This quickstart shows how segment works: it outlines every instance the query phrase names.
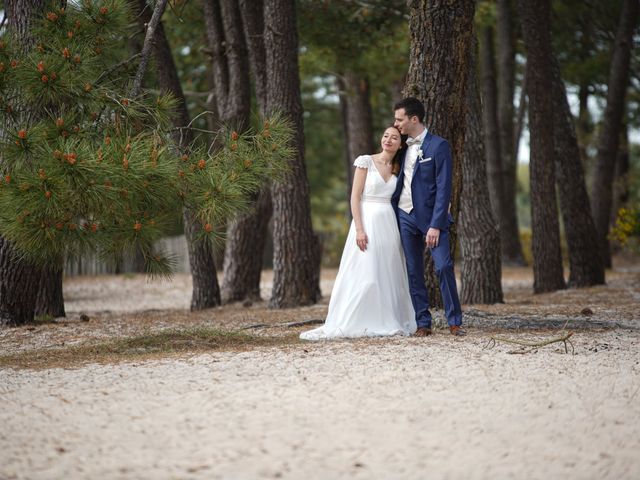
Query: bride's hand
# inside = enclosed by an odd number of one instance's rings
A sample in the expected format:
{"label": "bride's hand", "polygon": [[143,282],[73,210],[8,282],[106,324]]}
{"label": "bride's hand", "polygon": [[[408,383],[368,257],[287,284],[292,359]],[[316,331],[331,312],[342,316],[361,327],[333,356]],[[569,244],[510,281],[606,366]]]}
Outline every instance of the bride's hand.
{"label": "bride's hand", "polygon": [[366,250],[368,242],[368,238],[365,232],[357,232],[356,235],[356,243],[359,249],[364,252]]}

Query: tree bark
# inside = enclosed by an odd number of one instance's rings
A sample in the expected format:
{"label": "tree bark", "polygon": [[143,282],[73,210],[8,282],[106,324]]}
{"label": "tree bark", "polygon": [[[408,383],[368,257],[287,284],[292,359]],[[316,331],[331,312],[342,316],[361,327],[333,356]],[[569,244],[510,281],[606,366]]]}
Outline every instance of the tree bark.
{"label": "tree bark", "polygon": [[217,279],[213,245],[207,240],[198,237],[202,230],[202,226],[198,220],[194,218],[193,213],[187,209],[183,209],[183,217],[185,234],[187,241],[190,267],[193,285],[191,303],[190,307],[191,311],[197,311],[221,305],[221,300],[219,284]]}
{"label": "tree bark", "polygon": [[[591,169],[590,157],[587,151],[587,147],[591,142],[590,138],[593,131],[593,124],[591,114],[588,105],[588,101],[592,90],[591,79],[581,78],[578,88],[578,94],[579,108],[578,119],[576,123],[576,133],[582,161],[585,172],[589,172]],[[580,38],[579,58],[584,62],[588,62],[592,58],[593,50],[594,29],[592,23],[586,20],[580,22],[578,27],[583,33]]]}
{"label": "tree bark", "polygon": [[598,141],[598,151],[592,187],[591,206],[598,236],[598,240],[606,267],[611,267],[611,259],[608,237],[612,205],[613,180],[614,176],[627,86],[629,81],[631,50],[633,46],[633,33],[637,23],[639,4],[638,0],[624,0],[613,49],[608,82],[607,103],[601,125]]}
{"label": "tree bark", "polygon": [[319,297],[320,252],[319,241],[312,228],[310,207],[309,188],[304,160],[304,137],[298,66],[298,46],[295,5],[295,0],[266,0],[264,6],[266,63],[267,67],[267,112],[281,112],[293,122],[295,131],[294,146],[296,153],[289,161],[289,170],[284,180],[273,186],[274,219],[273,224],[274,248],[274,275],[272,297],[269,305],[274,308],[285,308],[313,304]]}
{"label": "tree bark", "polygon": [[589,142],[589,137],[592,131],[592,125],[590,112],[588,106],[588,101],[590,93],[590,86],[584,81],[579,87],[578,95],[579,103],[579,115],[576,124],[576,132],[581,158],[585,172],[589,170],[589,157],[587,153],[587,146]]}
{"label": "tree bark", "polygon": [[260,282],[263,260],[269,225],[273,211],[270,188],[265,187],[258,196],[252,211],[234,219],[228,227],[224,261],[224,274],[222,288],[222,295],[223,303],[238,301],[261,301]]}
{"label": "tree bark", "polygon": [[[351,193],[354,175],[354,169],[349,146],[349,140],[348,117],[347,88],[344,77],[341,75],[337,75],[336,78],[339,92],[341,92],[339,96],[341,116],[344,134],[344,165],[346,173],[346,199],[349,203]],[[349,207],[347,214],[350,222],[352,217],[351,212]]]}
{"label": "tree bark", "polygon": [[512,22],[513,14],[511,7],[511,0],[497,0],[497,19],[496,30],[498,67],[497,71],[498,119],[499,123],[503,197],[501,202],[500,217],[500,228],[502,255],[503,262],[508,264],[519,265],[525,264],[520,238],[516,204],[517,182],[517,146],[513,143],[519,141],[520,135],[515,136],[514,128],[515,56],[515,41]]}
{"label": "tree bark", "polygon": [[[405,96],[414,96],[423,101],[427,113],[426,126],[431,132],[448,140],[452,148],[453,162],[453,179],[451,203],[451,213],[456,219],[460,208],[460,194],[462,186],[462,175],[461,162],[464,152],[467,75],[468,71],[469,51],[473,44],[473,20],[476,3],[472,0],[457,1],[451,0],[411,0],[408,4],[410,11],[409,27],[411,40],[410,63],[404,92]],[[425,258],[425,278],[431,304],[435,307],[442,307],[442,301],[432,259],[427,251]],[[457,239],[455,224],[450,231],[451,259],[455,258],[456,239]]]}
{"label": "tree bark", "polygon": [[348,200],[350,197],[354,171],[353,162],[357,156],[372,153],[374,149],[373,140],[373,122],[370,98],[369,82],[367,78],[352,71],[347,71],[342,75],[340,100],[344,105],[345,110],[344,127],[347,151],[346,165],[349,173],[347,180]]}
{"label": "tree bark", "polygon": [[35,316],[50,316],[54,318],[66,317],[64,305],[63,290],[63,269],[61,265],[56,267],[43,268],[34,311]]}
{"label": "tree bark", "polygon": [[[198,220],[194,218],[193,214],[185,210],[183,216],[185,235],[188,246],[189,260],[192,278],[192,287],[191,310],[196,311],[214,307],[220,305],[220,289],[217,278],[215,261],[212,246],[206,241],[199,238],[202,226]],[[161,21],[157,26],[153,46],[153,52],[156,62],[156,75],[161,90],[171,92],[178,101],[173,121],[175,127],[186,127],[190,122],[190,117],[171,49]],[[143,25],[150,21],[152,13],[145,0],[138,0],[138,21]],[[193,139],[191,130],[184,128],[175,134],[175,139],[182,148],[188,148]]]}
{"label": "tree bark", "polygon": [[256,98],[260,112],[264,114],[266,105],[266,54],[264,44],[264,9],[263,0],[239,0],[245,41],[248,49],[248,54],[249,62]]}
{"label": "tree bark", "polygon": [[569,279],[569,286],[583,287],[605,283],[604,265],[599,250],[595,226],[590,211],[583,166],[579,147],[565,88],[557,61],[553,57],[552,64],[554,107],[553,112],[554,150],[555,154],[556,180],[569,255],[570,274]]}
{"label": "tree bark", "polygon": [[[260,281],[264,250],[267,241],[268,227],[273,211],[270,189],[266,185],[257,197],[253,210],[233,219],[228,226],[223,268],[222,299],[223,303],[248,300],[253,301],[260,301]],[[240,0],[237,12],[231,8],[231,2],[225,2],[224,12],[229,19],[224,23],[224,35],[233,38],[232,42],[245,59],[241,70],[229,69],[230,84],[236,83],[241,86],[239,92],[228,91],[227,95],[246,95],[246,102],[238,102],[235,110],[245,117],[243,121],[248,126],[250,105],[250,86],[246,68],[250,69],[259,110],[264,114],[266,98],[266,77],[264,43],[263,36],[264,30],[263,6],[261,1]],[[242,74],[241,78],[233,78]]]}
{"label": "tree bark", "polygon": [[212,57],[215,91],[217,101],[218,115],[221,122],[240,132],[248,128],[250,112],[250,91],[248,54],[243,34],[243,28],[237,0],[204,0],[204,8],[207,38]]}
{"label": "tree bark", "polygon": [[551,39],[550,32],[551,9],[549,0],[518,0],[519,10],[527,56],[527,84],[529,100],[529,121],[531,140],[530,173],[531,193],[532,241],[534,280],[534,292],[539,293],[557,290],[565,287],[563,272],[555,185],[554,158],[554,139],[553,122],[549,120],[554,118]]}
{"label": "tree bark", "polygon": [[[10,325],[15,326],[25,324],[33,321],[38,289],[40,284],[41,270],[37,268],[20,258],[8,241],[0,236],[0,325]],[[6,0],[5,5],[8,22],[7,26],[12,33],[17,44],[25,48],[32,42],[31,35],[31,29],[35,20],[44,10],[47,3],[43,0]],[[0,158],[0,166],[2,163],[2,158]]]}
{"label": "tree bark", "polygon": [[461,302],[467,304],[491,304],[503,301],[501,281],[500,236],[496,220],[492,212],[485,163],[485,155],[483,141],[481,104],[476,71],[475,49],[471,49],[468,73],[467,102],[468,110],[466,118],[465,148],[462,160],[462,174],[464,179],[461,197],[461,206],[459,218],[460,228],[460,244],[462,256],[461,275]]}
{"label": "tree bark", "polygon": [[0,237],[0,326],[16,326],[25,324],[33,321],[38,289],[40,284],[41,270],[19,258],[12,246],[4,238]]}
{"label": "tree bark", "polygon": [[[493,28],[489,26],[483,26],[480,32],[480,63],[482,94],[482,121],[484,129],[484,141],[482,149],[486,156],[486,166],[487,180],[491,209],[499,227],[504,217],[504,211],[505,198],[503,184],[503,172],[500,141],[500,132],[498,118],[498,104],[494,58],[493,37]],[[469,88],[468,98],[470,102],[476,102],[475,93]],[[477,128],[473,123],[476,118],[468,118],[467,127]],[[469,85],[476,85],[476,77],[474,74],[473,83]],[[469,151],[469,147],[466,147],[467,153],[474,153]],[[474,147],[476,152],[478,147]]]}

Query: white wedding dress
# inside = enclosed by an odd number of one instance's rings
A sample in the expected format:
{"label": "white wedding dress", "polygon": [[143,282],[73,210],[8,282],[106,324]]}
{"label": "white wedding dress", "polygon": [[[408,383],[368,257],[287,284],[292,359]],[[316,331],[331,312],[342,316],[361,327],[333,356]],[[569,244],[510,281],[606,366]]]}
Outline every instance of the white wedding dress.
{"label": "white wedding dress", "polygon": [[352,220],[330,300],[327,317],[322,327],[301,333],[300,338],[306,340],[318,340],[341,337],[359,337],[409,335],[416,331],[415,313],[410,298],[405,260],[401,244],[396,217],[390,202],[398,178],[393,175],[386,183],[376,168],[371,155],[357,157],[353,165],[368,170],[361,203],[362,222],[369,241],[366,251],[362,252],[356,245],[355,225]]}

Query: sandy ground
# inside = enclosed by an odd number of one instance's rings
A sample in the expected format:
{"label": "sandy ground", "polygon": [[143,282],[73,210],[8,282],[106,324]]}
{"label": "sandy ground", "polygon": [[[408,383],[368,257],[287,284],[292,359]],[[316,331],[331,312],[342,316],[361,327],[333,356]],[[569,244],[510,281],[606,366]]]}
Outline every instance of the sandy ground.
{"label": "sandy ground", "polygon": [[[0,369],[0,479],[114,478],[211,479],[291,478],[418,479],[557,479],[640,479],[640,272],[636,265],[611,272],[607,286],[531,296],[531,272],[520,269],[505,270],[506,304],[493,306],[464,306],[470,335],[459,340],[439,331],[429,339],[397,338],[297,344],[242,352],[220,352],[147,361],[42,370]],[[235,305],[198,314],[188,314],[189,278],[177,277],[172,283],[146,282],[137,277],[70,279],[65,285],[69,319],[61,324],[0,330],[0,350],[13,353],[36,348],[55,348],[179,325],[214,324],[231,329],[260,322],[278,324],[292,320],[324,318],[327,302],[304,309],[271,312],[261,304],[245,307]],[[561,344],[553,344],[522,354],[510,354],[518,347],[502,343],[485,349],[491,335],[519,339],[550,338],[568,320],[576,354],[565,354]],[[261,335],[292,334],[292,328],[255,329]],[[323,292],[329,292],[334,272],[324,272]],[[90,322],[79,321],[80,312],[90,315]]]}

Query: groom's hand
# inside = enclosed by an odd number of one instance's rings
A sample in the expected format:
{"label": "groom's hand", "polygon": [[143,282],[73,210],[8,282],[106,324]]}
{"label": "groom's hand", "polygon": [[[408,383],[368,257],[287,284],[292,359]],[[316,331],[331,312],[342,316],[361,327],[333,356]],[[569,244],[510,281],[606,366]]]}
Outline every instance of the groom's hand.
{"label": "groom's hand", "polygon": [[440,230],[432,227],[428,231],[425,240],[426,245],[430,248],[433,248],[437,246],[439,242]]}
{"label": "groom's hand", "polygon": [[359,249],[364,252],[366,250],[368,242],[368,238],[365,232],[357,232],[356,235],[356,242]]}

